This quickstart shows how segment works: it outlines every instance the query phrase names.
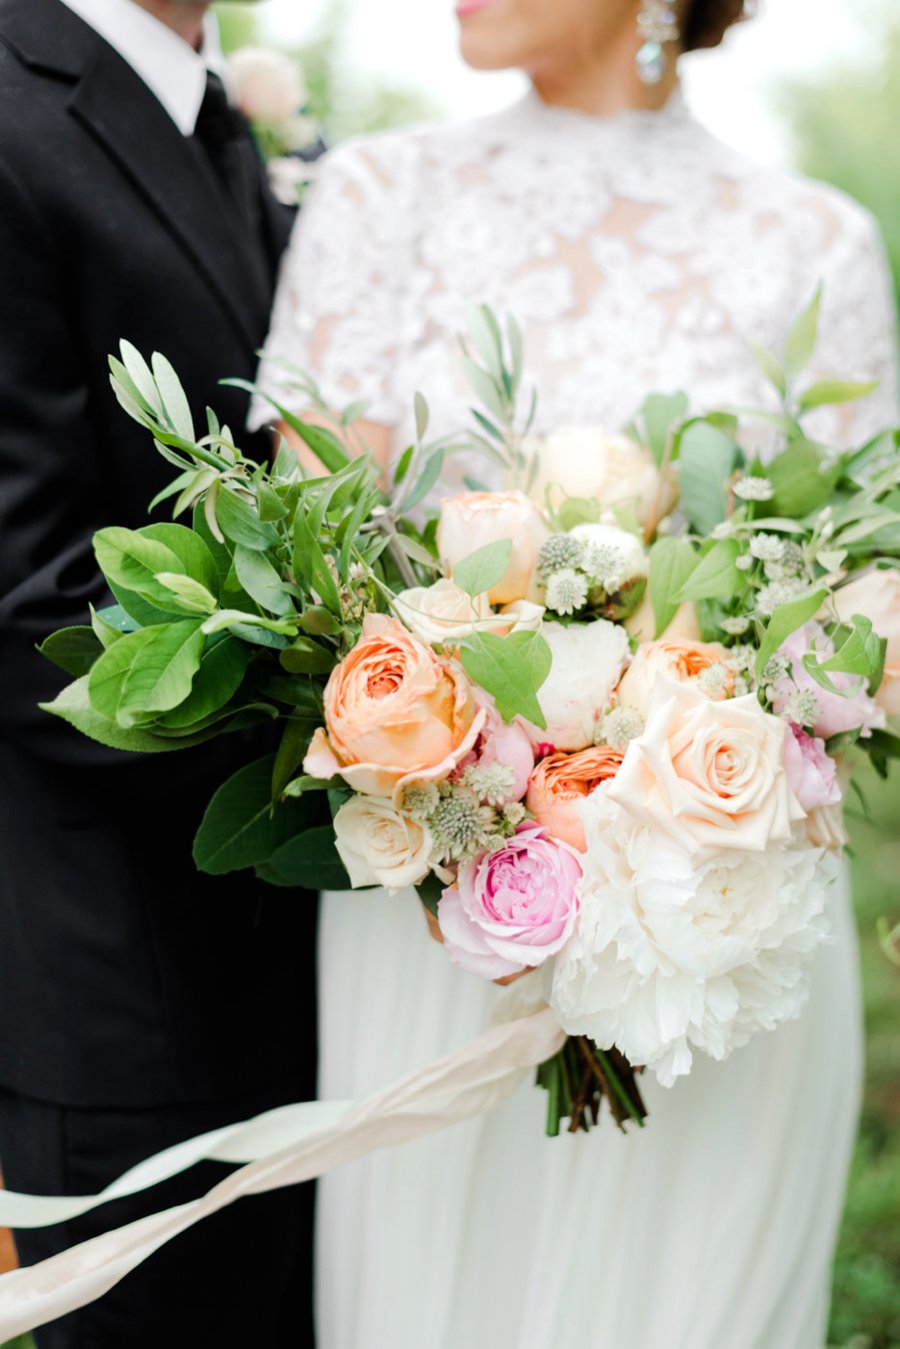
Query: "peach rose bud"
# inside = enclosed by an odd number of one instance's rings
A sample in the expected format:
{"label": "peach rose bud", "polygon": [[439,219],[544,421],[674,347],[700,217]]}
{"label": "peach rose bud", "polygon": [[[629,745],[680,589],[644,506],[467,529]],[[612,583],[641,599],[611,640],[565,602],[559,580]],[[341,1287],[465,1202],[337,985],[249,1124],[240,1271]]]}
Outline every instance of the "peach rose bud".
{"label": "peach rose bud", "polygon": [[603,745],[588,748],[573,754],[556,753],[539,762],[531,776],[526,797],[526,805],[539,825],[543,826],[552,837],[567,843],[579,851],[586,851],[584,828],[578,808],[579,803],[594,792],[602,783],[611,780],[618,772],[624,757],[624,752]]}
{"label": "peach rose bud", "polygon": [[501,580],[486,593],[491,604],[505,605],[523,599],[538,600],[536,573],[539,550],[550,532],[536,507],[522,492],[510,491],[501,493],[479,492],[463,493],[442,502],[437,537],[438,552],[446,572],[451,576],[456,565],[475,551],[492,543],[507,539],[513,544],[508,568]]}

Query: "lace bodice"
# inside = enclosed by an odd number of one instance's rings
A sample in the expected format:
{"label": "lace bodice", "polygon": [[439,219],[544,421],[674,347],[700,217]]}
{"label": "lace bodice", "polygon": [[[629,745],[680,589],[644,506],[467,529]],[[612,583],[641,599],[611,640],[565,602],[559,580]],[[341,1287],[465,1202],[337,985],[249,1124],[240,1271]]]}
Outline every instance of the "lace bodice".
{"label": "lace bodice", "polygon": [[[370,419],[395,427],[400,443],[410,436],[412,395],[420,389],[430,401],[435,431],[451,431],[465,422],[469,398],[454,352],[469,300],[515,314],[526,333],[527,370],[539,386],[538,432],[569,424],[622,428],[649,391],[686,390],[695,409],[771,400],[747,347],[747,338],[777,349],[820,278],[825,282],[821,336],[813,373],[881,380],[879,391],[857,407],[821,411],[811,423],[817,434],[837,442],[861,439],[896,416],[894,314],[888,273],[875,227],[866,213],[835,190],[748,161],[710,136],[676,95],[661,113],[633,112],[605,120],[547,106],[533,93],[504,112],[462,124],[405,130],[353,142],[330,154],[300,219],[283,267],[267,354],[310,371],[335,409],[363,398]],[[261,384],[295,411],[304,405],[278,366],[264,361]],[[449,472],[491,476],[484,460],[475,469],[454,459]]]}

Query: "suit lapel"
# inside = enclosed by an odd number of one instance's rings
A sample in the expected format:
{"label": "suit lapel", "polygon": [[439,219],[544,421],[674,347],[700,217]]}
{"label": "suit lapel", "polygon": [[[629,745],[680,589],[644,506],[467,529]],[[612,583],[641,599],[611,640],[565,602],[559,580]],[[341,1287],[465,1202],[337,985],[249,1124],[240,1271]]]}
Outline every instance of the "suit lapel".
{"label": "suit lapel", "polygon": [[125,61],[106,43],[99,39],[94,56],[76,88],[69,109],[104,147],[136,190],[143,195],[191,258],[247,342],[255,346],[268,316],[250,280],[248,256],[216,178],[199,145],[182,135],[165,110]]}

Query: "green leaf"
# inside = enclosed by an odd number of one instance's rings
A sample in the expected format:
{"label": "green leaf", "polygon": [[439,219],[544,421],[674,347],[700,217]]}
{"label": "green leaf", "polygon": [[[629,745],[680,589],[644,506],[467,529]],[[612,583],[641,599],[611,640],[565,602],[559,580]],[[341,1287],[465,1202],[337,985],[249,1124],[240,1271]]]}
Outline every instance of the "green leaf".
{"label": "green leaf", "polygon": [[481,547],[459,561],[453,569],[453,581],[461,589],[474,598],[488,591],[502,580],[508,570],[512,554],[512,539],[502,539]]}
{"label": "green leaf", "polygon": [[768,662],[790,635],[808,621],[813,618],[828,597],[829,591],[825,588],[821,587],[775,609],[766,628],[756,660],[756,673],[761,677]]}
{"label": "green leaf", "polygon": [[684,538],[663,537],[654,544],[650,552],[649,591],[655,619],[655,638],[659,637],[673,620],[679,607],[678,595],[698,564],[698,555],[689,541]]}
{"label": "green leaf", "polygon": [[167,738],[137,727],[123,727],[99,713],[91,704],[88,688],[88,677],[84,676],[66,687],[53,702],[39,704],[43,710],[62,719],[91,740],[113,749],[139,753],[157,753],[190,748],[221,734],[220,726],[194,734],[177,738]]}
{"label": "green leaf", "polygon": [[196,865],[205,873],[217,875],[264,864],[290,838],[302,830],[308,812],[303,803],[289,801],[272,809],[271,788],[275,756],[270,755],[243,767],[215,793],[207,809],[194,843],[193,854]]}
{"label": "green leaf", "polygon": [[653,394],[648,396],[642,405],[641,412],[648,442],[658,466],[662,465],[671,428],[682,422],[687,413],[689,401],[684,393],[679,392],[671,395]]}
{"label": "green leaf", "polygon": [[807,307],[794,323],[787,337],[784,364],[788,376],[792,378],[801,373],[811,359],[817,340],[822,288],[821,284],[817,287],[812,299]]}
{"label": "green leaf", "polygon": [[601,512],[601,503],[595,499],[572,497],[566,497],[555,511],[561,532],[568,532],[580,523],[598,523]]}
{"label": "green leaf", "polygon": [[787,383],[784,370],[778,358],[766,347],[751,341],[749,345],[755,359],[763,373],[783,399],[787,391]]}
{"label": "green leaf", "polygon": [[329,791],[345,786],[343,779],[337,776],[327,779],[316,778],[306,775],[301,775],[288,783],[284,790],[284,796],[298,798],[310,792]]}
{"label": "green leaf", "polygon": [[159,353],[154,353],[151,358],[152,370],[156,385],[163,402],[165,412],[172,427],[177,434],[188,441],[195,441],[195,432],[189,404],[177,374],[168,360]]}
{"label": "green leaf", "polygon": [[79,678],[89,672],[95,662],[105,649],[91,626],[72,626],[55,631],[38,647],[38,651],[59,668],[74,678]]}
{"label": "green leaf", "polygon": [[203,632],[210,635],[244,625],[286,637],[296,636],[296,623],[286,619],[271,619],[254,613],[231,609],[218,611],[203,623]]}
{"label": "green leaf", "polygon": [[262,521],[256,510],[247,502],[233,491],[223,490],[218,493],[215,505],[216,520],[226,538],[251,550],[260,551],[277,546],[279,539],[278,532],[271,523]]}
{"label": "green leaf", "polygon": [[491,313],[484,305],[470,304],[467,308],[467,325],[471,339],[488,373],[493,380],[500,381],[502,366],[502,348],[499,331]]}
{"label": "green leaf", "polygon": [[143,599],[164,607],[170,598],[164,587],[157,584],[156,577],[159,572],[178,572],[182,570],[180,558],[165,544],[140,532],[118,527],[108,527],[95,534],[93,544],[98,565],[111,585],[121,587]]}
{"label": "green leaf", "polygon": [[230,636],[209,646],[203,655],[189,695],[178,707],[159,718],[159,725],[168,729],[186,728],[204,720],[227,705],[240,687],[251,656],[250,648],[235,638]]}
{"label": "green leaf", "polygon": [[421,393],[417,391],[414,396],[414,407],[416,431],[417,438],[419,442],[423,441],[427,432],[429,421],[429,409],[428,404],[425,398]]}
{"label": "green leaf", "polygon": [[274,852],[266,864],[257,868],[259,877],[268,883],[287,888],[299,888],[307,890],[346,890],[351,888],[350,880],[336,850],[333,827],[326,825],[307,830],[288,840]]}
{"label": "green leaf", "polygon": [[842,472],[842,461],[827,456],[813,441],[801,440],[793,443],[767,465],[766,475],[775,489],[771,505],[775,513],[792,518],[804,517],[822,507],[829,499]]}
{"label": "green leaf", "polygon": [[798,400],[798,410],[802,413],[821,406],[841,404],[863,398],[879,387],[877,382],[862,382],[831,380],[825,380],[813,384],[802,393]]}
{"label": "green leaf", "polygon": [[157,580],[172,596],[171,607],[191,614],[208,615],[216,611],[217,605],[216,597],[203,585],[189,576],[173,573],[162,572],[157,575]]}
{"label": "green leaf", "polygon": [[238,544],[235,549],[234,564],[237,577],[247,594],[269,613],[282,617],[294,614],[294,605],[291,596],[285,588],[284,582],[265,554]]}
{"label": "green leaf", "polygon": [[350,463],[350,456],[337,436],[324,428],[306,423],[266,392],[247,380],[232,378],[220,381],[225,385],[241,389],[268,402],[279,413],[280,419],[297,434],[319,459],[329,473],[338,472]]}
{"label": "green leaf", "polygon": [[440,478],[444,463],[444,453],[441,448],[433,451],[425,461],[421,471],[416,479],[412,482],[400,508],[401,512],[409,512],[425,498]]}
{"label": "green leaf", "polygon": [[289,674],[328,674],[334,667],[338,658],[335,652],[308,637],[299,636],[292,644],[281,651],[279,659],[282,666]]}
{"label": "green leaf", "polygon": [[410,467],[415,450],[415,446],[408,446],[401,456],[394,471],[394,487],[396,488],[400,486],[406,477]]}
{"label": "green leaf", "polygon": [[688,578],[681,586],[673,597],[679,603],[687,600],[716,599],[727,600],[744,591],[747,583],[735,563],[741,552],[740,544],[735,539],[723,539],[715,542],[708,552],[702,556]]}
{"label": "green leaf", "polygon": [[430,873],[415,887],[420,900],[425,907],[433,916],[437,917],[439,904],[444,891],[447,887],[445,882],[441,881],[434,873]]}
{"label": "green leaf", "polygon": [[545,640],[538,633],[513,633],[507,639],[486,632],[470,636],[459,650],[463,666],[471,679],[494,698],[500,714],[508,723],[519,714],[543,730],[547,727],[536,693],[546,678],[552,663],[552,656]]}
{"label": "green leaf", "polygon": [[127,634],[105,651],[90,671],[88,687],[92,705],[101,714],[126,726],[134,723],[135,715],[172,710],[188,697],[206,641],[198,620],[184,620],[175,623],[158,625]]}
{"label": "green leaf", "polygon": [[265,482],[261,481],[256,484],[257,506],[260,520],[267,524],[282,520],[289,514],[289,510],[279,492]]}
{"label": "green leaf", "polygon": [[[285,792],[286,787],[302,764],[315,727],[308,718],[301,716],[287,718],[273,766],[271,790],[273,802],[277,802]],[[291,793],[292,797],[298,793]]]}
{"label": "green leaf", "polygon": [[313,606],[306,608],[296,621],[299,628],[305,632],[315,635],[337,635],[341,630],[341,624],[328,610],[321,606]]}
{"label": "green leaf", "polygon": [[158,418],[163,412],[163,403],[151,371],[143,357],[132,344],[123,339],[120,342],[120,352],[123,364],[133,386],[140,398],[153,412]]}
{"label": "green leaf", "polygon": [[297,512],[294,523],[294,541],[293,558],[295,575],[306,579],[326,607],[338,617],[342,611],[339,587],[327,563],[324,552],[311,528],[309,521],[302,511]]}
{"label": "green leaf", "polygon": [[728,503],[727,487],[737,459],[737,448],[733,441],[717,429],[702,421],[692,423],[681,437],[679,457],[679,479],[682,508],[694,529],[703,536],[707,536],[726,518]]}
{"label": "green leaf", "polygon": [[[136,630],[134,623],[121,607],[117,605],[99,612],[90,606],[91,620],[91,629],[103,648],[106,649],[122,637],[123,632]],[[125,626],[110,621],[109,615],[117,611],[121,616]]]}
{"label": "green leaf", "polygon": [[477,398],[492,416],[497,418],[502,424],[507,421],[507,411],[505,401],[492,377],[466,355],[461,360],[463,370],[468,381]]}

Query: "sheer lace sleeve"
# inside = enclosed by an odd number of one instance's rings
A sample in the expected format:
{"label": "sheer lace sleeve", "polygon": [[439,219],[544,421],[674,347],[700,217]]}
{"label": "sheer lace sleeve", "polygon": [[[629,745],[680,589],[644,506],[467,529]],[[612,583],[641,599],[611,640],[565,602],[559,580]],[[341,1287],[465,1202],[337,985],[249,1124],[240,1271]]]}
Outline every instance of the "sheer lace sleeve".
{"label": "sheer lace sleeve", "polygon": [[[272,322],[259,374],[260,387],[294,413],[308,405],[286,366],[303,371],[314,377],[328,406],[338,410],[360,399],[367,403],[366,417],[393,426],[402,414],[391,396],[390,375],[398,353],[401,285],[407,246],[406,234],[412,214],[402,198],[410,141],[398,138],[397,154],[388,155],[384,137],[377,148],[365,140],[343,147],[326,158],[299,219],[283,262]],[[251,411],[251,427],[256,428],[274,417],[270,404],[257,397]]]}
{"label": "sheer lace sleeve", "polygon": [[873,218],[854,204],[843,202],[842,221],[829,254],[823,277],[824,285],[819,342],[810,373],[814,379],[836,378],[878,381],[878,388],[866,398],[855,403],[823,411],[810,420],[810,427],[820,436],[842,446],[860,444],[878,432],[900,421],[898,396],[897,319],[892,280],[879,228]]}

